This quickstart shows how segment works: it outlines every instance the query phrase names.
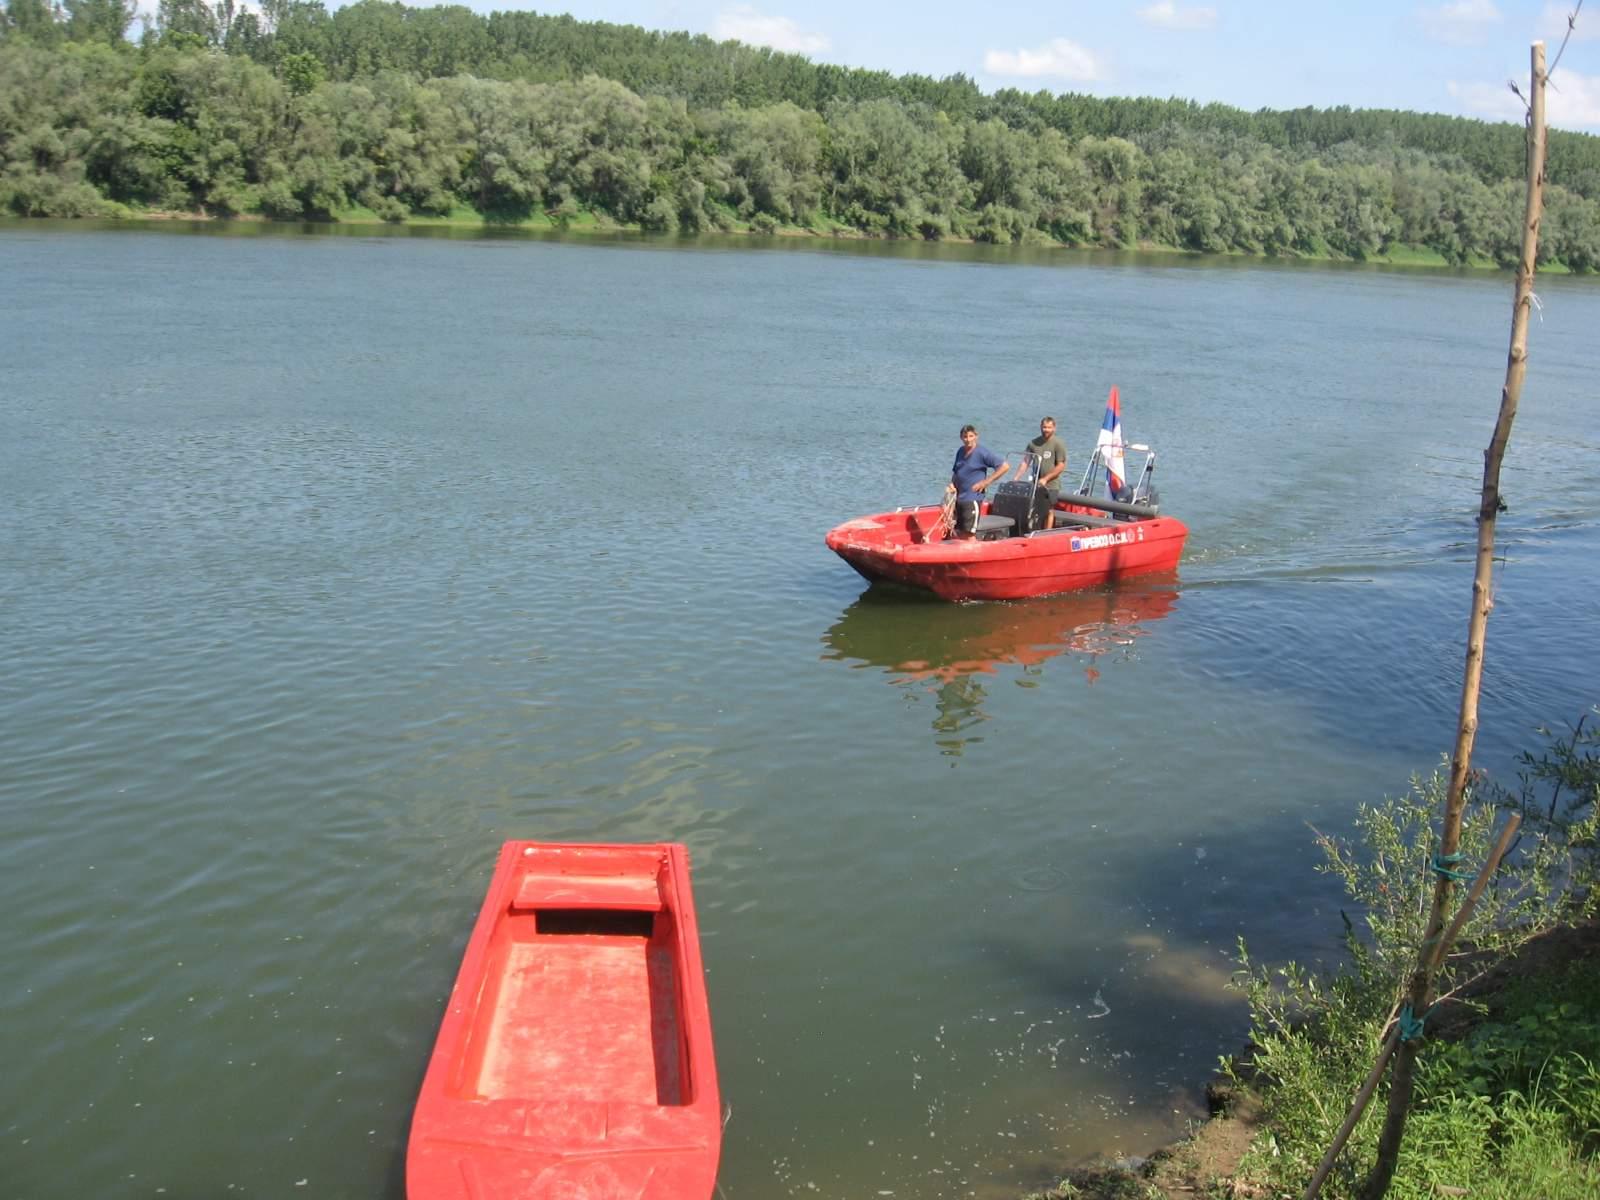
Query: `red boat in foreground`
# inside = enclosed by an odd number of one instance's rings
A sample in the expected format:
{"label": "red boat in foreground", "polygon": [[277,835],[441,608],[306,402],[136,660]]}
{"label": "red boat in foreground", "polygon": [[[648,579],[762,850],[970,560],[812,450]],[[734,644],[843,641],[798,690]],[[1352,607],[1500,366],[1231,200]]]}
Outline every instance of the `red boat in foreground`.
{"label": "red boat in foreground", "polygon": [[507,841],[458,973],[415,1109],[407,1152],[407,1200],[707,1200],[714,1190],[721,1145],[721,1115],[709,1014],[685,849],[680,845],[567,845]]}
{"label": "red boat in foreground", "polygon": [[[1130,576],[1176,569],[1188,531],[1184,523],[1161,514],[1151,482],[1156,458],[1146,445],[1123,446],[1117,389],[1112,388],[1102,432],[1076,495],[1063,493],[1054,508],[1054,528],[1045,528],[1050,504],[1037,483],[1039,464],[1026,452],[1014,478],[991,489],[992,499],[981,505],[975,538],[950,538],[950,504],[909,507],[852,519],[828,531],[826,544],[865,577],[920,588],[951,601],[1023,599],[1096,586]],[[1146,462],[1132,486],[1124,485],[1124,448],[1147,453]],[[1088,494],[1102,467],[1117,499],[1095,499]]]}

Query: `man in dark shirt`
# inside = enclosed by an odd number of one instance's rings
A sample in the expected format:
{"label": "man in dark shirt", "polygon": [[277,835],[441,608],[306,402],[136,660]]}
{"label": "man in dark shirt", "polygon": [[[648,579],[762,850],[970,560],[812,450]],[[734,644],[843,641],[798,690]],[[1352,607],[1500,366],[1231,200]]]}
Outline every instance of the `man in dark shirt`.
{"label": "man in dark shirt", "polygon": [[1067,451],[1065,445],[1056,435],[1057,422],[1053,416],[1044,416],[1040,423],[1040,434],[1028,442],[1027,451],[1036,457],[1039,472],[1038,485],[1048,496],[1050,505],[1045,528],[1054,528],[1054,506],[1059,496],[1060,480],[1067,464]]}
{"label": "man in dark shirt", "polygon": [[955,529],[957,538],[971,538],[975,536],[981,495],[991,483],[1005,474],[1010,464],[979,444],[977,429],[969,424],[961,429],[961,447],[956,451],[951,479],[946,491],[955,493]]}

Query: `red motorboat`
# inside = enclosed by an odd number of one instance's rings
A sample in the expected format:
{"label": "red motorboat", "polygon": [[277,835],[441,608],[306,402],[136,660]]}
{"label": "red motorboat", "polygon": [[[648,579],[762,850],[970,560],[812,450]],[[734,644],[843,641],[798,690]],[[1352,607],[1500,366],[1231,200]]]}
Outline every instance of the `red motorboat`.
{"label": "red motorboat", "polygon": [[406,1166],[407,1200],[707,1200],[714,1190],[721,1145],[721,1116],[709,1014],[685,849],[679,845],[566,845],[507,841],[466,949],[414,1111]]}
{"label": "red motorboat", "polygon": [[[992,488],[992,499],[981,504],[975,538],[950,538],[950,504],[907,507],[852,519],[828,531],[826,544],[865,577],[920,588],[951,601],[1022,599],[1096,586],[1130,576],[1176,569],[1188,531],[1183,522],[1161,514],[1152,482],[1156,456],[1146,445],[1123,446],[1117,389],[1112,389],[1100,438],[1077,494],[1063,494],[1054,507],[1054,528],[1045,528],[1050,505],[1038,483],[1038,463],[1026,452],[1013,479]],[[1124,449],[1145,452],[1145,464],[1132,486],[1125,485]],[[1098,499],[1088,495],[1102,467],[1116,499]]]}
{"label": "red motorboat", "polygon": [[984,525],[994,513],[986,503],[979,525],[979,537],[968,540],[932,540],[929,533],[939,525],[940,506],[926,506],[860,517],[835,527],[827,535],[827,545],[865,577],[923,589],[951,601],[1020,599],[1091,587],[1133,575],[1174,570],[1182,553],[1187,527],[1175,518],[1159,516],[1114,522],[1096,518],[1080,522],[1072,509],[1058,509],[1057,528],[1013,534],[1014,521]]}

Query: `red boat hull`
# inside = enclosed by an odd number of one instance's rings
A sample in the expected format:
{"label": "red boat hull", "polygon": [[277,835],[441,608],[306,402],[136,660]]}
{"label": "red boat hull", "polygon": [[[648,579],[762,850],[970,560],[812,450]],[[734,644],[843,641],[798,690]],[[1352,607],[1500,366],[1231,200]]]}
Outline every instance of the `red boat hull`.
{"label": "red boat hull", "polygon": [[707,1200],[714,1190],[721,1143],[720,1103],[686,850],[681,845],[562,845],[507,841],[466,950],[414,1111],[407,1156],[407,1200]]}
{"label": "red boat hull", "polygon": [[1038,531],[1026,536],[995,539],[923,541],[940,516],[937,505],[864,516],[837,526],[827,534],[826,544],[865,577],[922,589],[950,601],[1021,599],[1092,587],[1129,576],[1173,570],[1179,562],[1188,530],[1182,522],[1166,516],[1120,522],[1103,527]]}

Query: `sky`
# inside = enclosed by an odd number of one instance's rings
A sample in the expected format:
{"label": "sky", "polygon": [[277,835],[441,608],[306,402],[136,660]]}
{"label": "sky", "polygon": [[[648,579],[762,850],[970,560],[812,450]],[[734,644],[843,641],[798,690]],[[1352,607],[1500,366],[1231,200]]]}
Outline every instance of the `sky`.
{"label": "sky", "polygon": [[[1065,0],[1025,3],[1014,0],[750,0],[555,0],[465,0],[477,11],[527,9],[664,30],[685,30],[804,54],[815,61],[939,77],[963,72],[987,92],[1001,87],[1110,96],[1177,97],[1250,109],[1312,107],[1392,108],[1520,122],[1524,105],[1506,84],[1513,78],[1527,91],[1530,43],[1543,39],[1552,62],[1578,0]],[[1547,121],[1554,127],[1600,133],[1600,0],[1587,0],[1547,95]]]}

